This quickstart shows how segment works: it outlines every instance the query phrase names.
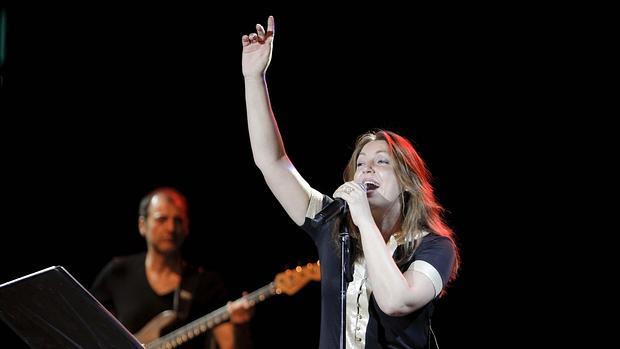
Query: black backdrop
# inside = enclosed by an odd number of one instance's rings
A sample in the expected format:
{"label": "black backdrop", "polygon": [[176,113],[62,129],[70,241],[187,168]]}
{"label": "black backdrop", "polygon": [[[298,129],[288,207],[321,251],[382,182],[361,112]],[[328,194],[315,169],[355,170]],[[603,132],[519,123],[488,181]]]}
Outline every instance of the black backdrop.
{"label": "black backdrop", "polygon": [[[287,8],[234,5],[219,10],[205,6],[80,4],[30,7],[6,6],[8,25],[3,94],[8,97],[4,109],[3,159],[5,211],[0,283],[52,265],[63,265],[85,285],[90,285],[99,269],[113,256],[140,252],[144,247],[136,228],[138,200],[150,189],[163,185],[176,187],[188,196],[192,221],[188,253],[195,261],[223,274],[233,296],[263,286],[282,270],[317,259],[313,243],[286,215],[269,192],[253,163],[247,135],[240,57],[240,37],[273,13],[277,28],[274,54],[268,76],[272,101],[290,157],[304,177],[316,188],[330,194],[341,182],[341,174],[356,135],[373,128],[389,128],[411,138],[431,168],[438,197],[447,210],[447,219],[456,230],[464,261],[459,278],[437,309],[434,325],[442,349],[483,343],[494,325],[487,316],[483,327],[471,319],[484,313],[492,291],[482,283],[488,271],[486,252],[499,232],[493,227],[499,218],[493,212],[509,191],[503,178],[506,139],[515,132],[518,117],[530,107],[508,82],[526,73],[526,55],[511,48],[520,40],[504,22],[508,15],[499,10],[494,16],[482,16],[477,9],[447,8],[431,12],[377,6],[335,10],[324,6]],[[293,296],[277,296],[259,305],[251,327],[257,348],[315,348],[319,342],[319,286],[315,282]],[[0,326],[0,336],[14,348],[25,347],[5,325]]]}

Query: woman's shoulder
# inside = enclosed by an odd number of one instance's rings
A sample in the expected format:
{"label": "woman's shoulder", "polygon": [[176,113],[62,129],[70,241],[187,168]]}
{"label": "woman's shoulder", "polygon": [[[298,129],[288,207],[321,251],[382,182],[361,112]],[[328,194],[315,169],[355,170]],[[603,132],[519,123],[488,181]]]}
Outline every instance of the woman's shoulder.
{"label": "woman's shoulder", "polygon": [[441,252],[453,254],[456,250],[453,240],[451,238],[434,233],[430,233],[424,237],[420,245],[415,254],[421,254],[437,252],[437,253]]}
{"label": "woman's shoulder", "polygon": [[422,245],[435,246],[442,246],[451,247],[454,245],[452,240],[448,237],[444,236],[434,233],[429,233],[423,238],[422,243]]}

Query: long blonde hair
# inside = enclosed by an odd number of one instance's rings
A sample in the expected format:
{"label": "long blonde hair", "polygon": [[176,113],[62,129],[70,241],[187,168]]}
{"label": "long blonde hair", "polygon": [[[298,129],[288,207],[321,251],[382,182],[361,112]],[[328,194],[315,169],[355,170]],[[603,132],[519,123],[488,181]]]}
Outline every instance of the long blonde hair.
{"label": "long blonde hair", "polygon": [[[460,263],[458,249],[454,239],[454,232],[445,222],[443,216],[443,208],[436,199],[431,183],[431,175],[424,162],[409,140],[393,132],[385,130],[376,130],[361,135],[357,139],[354,150],[344,172],[344,182],[353,180],[357,167],[357,159],[362,149],[367,143],[378,140],[382,140],[386,142],[393,161],[393,167],[397,178],[403,191],[400,197],[402,201],[402,222],[400,239],[404,242],[402,252],[395,261],[399,266],[409,261],[420,244],[425,231],[449,238],[454,245],[456,256],[452,272],[449,281],[455,277]],[[362,253],[359,231],[349,217],[348,222],[352,243],[353,260]]]}

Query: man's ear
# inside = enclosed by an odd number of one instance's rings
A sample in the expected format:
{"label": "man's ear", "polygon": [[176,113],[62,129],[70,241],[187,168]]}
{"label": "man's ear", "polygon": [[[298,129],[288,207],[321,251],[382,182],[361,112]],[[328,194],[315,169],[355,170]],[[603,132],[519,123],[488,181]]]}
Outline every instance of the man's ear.
{"label": "man's ear", "polygon": [[146,233],[146,222],[145,217],[141,216],[140,216],[138,221],[139,231],[141,236],[145,237]]}

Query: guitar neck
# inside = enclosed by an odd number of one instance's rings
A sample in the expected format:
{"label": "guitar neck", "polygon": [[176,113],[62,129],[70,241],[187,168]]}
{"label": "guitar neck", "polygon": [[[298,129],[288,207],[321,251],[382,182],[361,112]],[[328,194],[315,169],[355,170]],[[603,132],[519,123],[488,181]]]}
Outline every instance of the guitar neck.
{"label": "guitar neck", "polygon": [[[164,349],[173,348],[199,335],[229,319],[230,315],[227,306],[222,306],[214,311],[191,322],[169,333],[150,343],[146,344],[146,349]],[[274,281],[247,295],[236,300],[233,302],[238,302],[246,299],[252,305],[261,302],[270,297],[276,294],[276,290]]]}

